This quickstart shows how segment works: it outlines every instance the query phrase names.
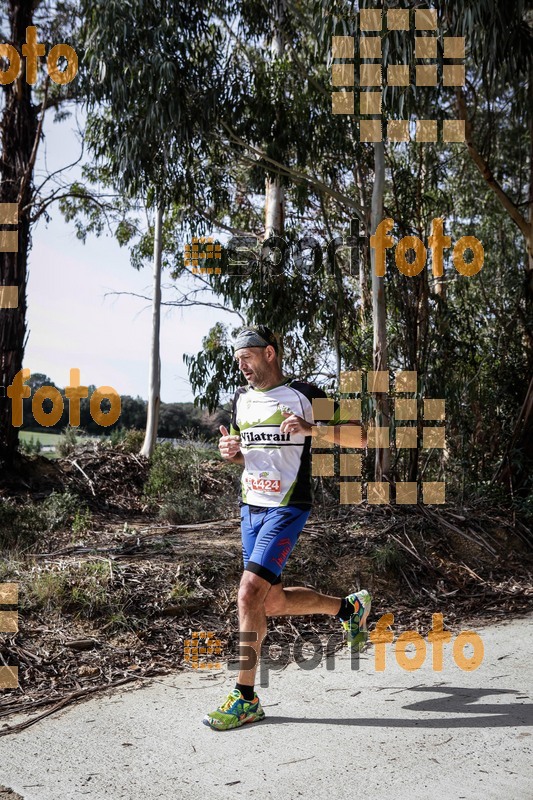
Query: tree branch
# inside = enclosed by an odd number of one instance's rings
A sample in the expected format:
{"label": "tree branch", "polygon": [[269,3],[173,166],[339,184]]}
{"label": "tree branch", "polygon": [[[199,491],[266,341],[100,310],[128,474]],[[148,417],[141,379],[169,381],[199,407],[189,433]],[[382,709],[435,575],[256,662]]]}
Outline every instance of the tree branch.
{"label": "tree branch", "polygon": [[530,247],[531,231],[531,223],[524,218],[516,205],[507,194],[496,179],[487,161],[474,145],[472,126],[467,114],[466,99],[463,90],[459,87],[456,91],[457,103],[459,118],[465,121],[465,140],[470,155],[482,176],[497,197],[504,208],[518,227],[525,238],[527,247],[529,252]]}
{"label": "tree branch", "polygon": [[336,199],[343,204],[353,208],[363,222],[365,221],[365,216],[364,211],[360,205],[351,198],[330,188],[327,184],[315,179],[304,173],[286,166],[268,156],[261,150],[249,144],[239,137],[226,123],[222,122],[222,125],[234,142],[240,145],[276,167],[280,175],[304,181],[324,193]]}

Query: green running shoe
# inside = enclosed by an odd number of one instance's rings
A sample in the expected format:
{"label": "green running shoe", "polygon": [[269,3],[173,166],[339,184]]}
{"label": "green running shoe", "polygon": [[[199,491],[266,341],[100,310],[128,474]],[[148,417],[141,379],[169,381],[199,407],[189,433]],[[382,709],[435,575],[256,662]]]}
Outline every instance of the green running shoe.
{"label": "green running shoe", "polygon": [[348,646],[357,650],[362,650],[368,638],[368,632],[366,626],[367,620],[371,607],[371,596],[367,590],[362,590],[359,592],[347,595],[346,600],[354,605],[354,612],[348,620],[341,622],[343,628],[347,633],[347,642]]}
{"label": "green running shoe", "polygon": [[202,721],[206,725],[215,730],[227,730],[239,727],[247,723],[259,721],[266,716],[256,693],[252,702],[245,700],[242,694],[238,689],[234,689],[228,696],[222,705],[214,711],[207,714]]}

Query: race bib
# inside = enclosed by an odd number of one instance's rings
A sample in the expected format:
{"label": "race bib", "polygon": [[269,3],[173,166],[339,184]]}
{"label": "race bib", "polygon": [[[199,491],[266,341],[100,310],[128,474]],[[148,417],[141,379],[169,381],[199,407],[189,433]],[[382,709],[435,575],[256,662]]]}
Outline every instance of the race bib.
{"label": "race bib", "polygon": [[256,492],[275,495],[281,493],[281,473],[273,470],[264,470],[262,471],[254,471],[248,472],[245,478],[245,482],[247,489]]}

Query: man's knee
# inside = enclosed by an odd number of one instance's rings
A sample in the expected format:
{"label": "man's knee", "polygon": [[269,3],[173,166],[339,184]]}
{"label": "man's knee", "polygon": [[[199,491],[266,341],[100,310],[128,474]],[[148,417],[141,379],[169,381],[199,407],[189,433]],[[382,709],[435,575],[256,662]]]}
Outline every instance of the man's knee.
{"label": "man's knee", "polygon": [[265,595],[269,588],[267,582],[254,574],[245,570],[242,577],[238,593],[238,605],[242,608],[256,608],[262,605]]}

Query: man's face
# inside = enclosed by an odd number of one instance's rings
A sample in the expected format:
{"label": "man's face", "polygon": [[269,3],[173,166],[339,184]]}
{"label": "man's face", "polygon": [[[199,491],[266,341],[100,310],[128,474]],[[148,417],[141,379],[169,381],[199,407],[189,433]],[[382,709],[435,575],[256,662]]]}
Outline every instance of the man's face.
{"label": "man's face", "polygon": [[240,348],[235,354],[235,358],[238,363],[239,368],[248,382],[252,386],[260,386],[268,379],[271,369],[270,364],[266,356],[266,350],[270,348],[256,347]]}

